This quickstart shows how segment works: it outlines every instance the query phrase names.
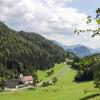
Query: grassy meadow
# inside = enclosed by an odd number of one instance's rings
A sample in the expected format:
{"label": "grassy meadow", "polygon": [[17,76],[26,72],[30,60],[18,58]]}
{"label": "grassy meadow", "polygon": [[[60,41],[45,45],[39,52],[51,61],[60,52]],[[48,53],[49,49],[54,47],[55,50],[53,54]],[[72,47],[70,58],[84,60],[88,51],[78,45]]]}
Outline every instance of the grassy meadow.
{"label": "grassy meadow", "polygon": [[[32,90],[27,89],[27,90],[10,91],[8,92],[0,93],[0,100],[100,100],[99,91],[94,91],[95,89],[93,87],[93,82],[89,82],[77,83],[73,81],[74,79],[74,77],[76,73],[77,72],[72,69],[68,67],[68,72],[66,69],[66,73],[59,78],[57,83],[55,85],[51,85],[46,87],[37,88]],[[54,73],[50,78],[61,72],[67,65],[61,64],[56,64],[54,68],[52,69],[54,69]],[[46,78],[46,79],[49,77],[46,77],[46,72],[40,71],[38,71],[38,75],[41,80]]]}
{"label": "grassy meadow", "polygon": [[[62,64],[54,64],[56,65],[52,68],[48,70],[44,71],[38,70],[37,72],[39,81],[40,80],[46,80],[50,79],[58,74],[66,67],[65,64],[61,63]],[[53,70],[54,70],[54,73],[49,77],[47,77],[47,72],[52,70]]]}

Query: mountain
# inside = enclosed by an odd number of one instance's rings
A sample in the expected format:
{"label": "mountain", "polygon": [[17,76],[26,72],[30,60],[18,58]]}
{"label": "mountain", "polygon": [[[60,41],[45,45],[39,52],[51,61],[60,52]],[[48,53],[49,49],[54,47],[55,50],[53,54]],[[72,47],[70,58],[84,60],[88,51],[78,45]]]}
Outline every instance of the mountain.
{"label": "mountain", "polygon": [[90,55],[97,53],[99,53],[100,52],[100,48],[96,49],[90,48],[83,45],[78,44],[74,45],[70,45],[70,46],[63,45],[57,41],[55,41],[53,40],[54,43],[64,48],[64,50],[69,51],[74,53],[78,56],[82,57]]}
{"label": "mountain", "polygon": [[[61,43],[55,40],[53,40],[53,43],[54,43],[65,49],[66,52],[66,56],[68,59],[71,59],[71,60],[79,60],[81,58],[75,54],[75,53],[69,50],[66,50],[66,49],[69,49],[69,47],[71,48],[74,48],[74,45],[73,46],[65,46],[65,45],[63,45]],[[65,48],[67,48],[65,49]]]}
{"label": "mountain", "polygon": [[90,52],[89,48],[86,47],[81,45],[82,46],[77,47],[77,46],[70,50],[73,52],[77,55],[81,56],[81,57],[89,55],[91,55],[91,50]]}
{"label": "mountain", "polygon": [[0,76],[2,77],[13,78],[17,77],[20,73],[27,74],[32,74],[33,72],[34,71],[38,69],[43,70],[45,70],[54,66],[55,63],[59,63],[65,61],[66,57],[66,53],[63,48],[62,48],[55,44],[53,42],[46,39],[40,35],[36,33],[30,33],[22,31],[18,32],[11,29],[6,25],[2,22],[0,22]]}
{"label": "mountain", "polygon": [[90,49],[88,47],[78,44],[77,45],[65,46],[64,47],[65,50],[68,50],[74,53],[79,56],[83,57],[84,56],[91,55],[92,54]]}

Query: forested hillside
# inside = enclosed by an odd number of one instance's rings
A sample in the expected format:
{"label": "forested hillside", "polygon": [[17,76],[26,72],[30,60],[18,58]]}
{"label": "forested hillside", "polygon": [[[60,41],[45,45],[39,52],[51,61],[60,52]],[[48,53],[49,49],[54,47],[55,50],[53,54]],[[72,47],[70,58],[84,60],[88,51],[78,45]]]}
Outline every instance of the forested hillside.
{"label": "forested hillside", "polygon": [[15,78],[17,77],[19,73],[27,74],[31,74],[33,71],[34,70],[40,69],[41,70],[45,70],[52,67],[55,63],[59,63],[65,61],[66,56],[66,52],[63,49],[52,42],[39,35],[35,33],[29,33],[22,31],[18,32],[11,29],[2,22],[0,22],[0,76],[3,77],[11,78]]}

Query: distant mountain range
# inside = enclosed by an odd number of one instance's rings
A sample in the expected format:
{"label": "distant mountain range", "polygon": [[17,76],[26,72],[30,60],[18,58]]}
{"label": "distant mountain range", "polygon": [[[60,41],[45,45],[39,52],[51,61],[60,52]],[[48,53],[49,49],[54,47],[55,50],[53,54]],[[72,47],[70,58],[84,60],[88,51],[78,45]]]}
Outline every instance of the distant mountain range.
{"label": "distant mountain range", "polygon": [[65,51],[69,51],[74,53],[78,56],[82,57],[90,55],[97,53],[100,53],[100,48],[94,49],[80,44],[72,45],[68,46],[64,45],[63,46],[60,42],[53,40],[54,43],[64,48]]}

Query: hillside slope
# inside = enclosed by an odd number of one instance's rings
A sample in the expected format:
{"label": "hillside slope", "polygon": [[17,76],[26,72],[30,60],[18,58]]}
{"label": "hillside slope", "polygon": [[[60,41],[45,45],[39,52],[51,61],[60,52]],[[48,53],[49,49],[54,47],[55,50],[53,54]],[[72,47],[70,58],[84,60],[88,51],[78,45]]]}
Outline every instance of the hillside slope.
{"label": "hillside slope", "polygon": [[42,36],[35,33],[28,33],[23,31],[17,32],[11,29],[7,26],[4,23],[0,22],[0,76],[4,77],[5,76],[9,78],[13,78],[18,76],[19,73],[28,74],[32,74],[33,70],[42,69],[40,70],[45,70],[52,67],[54,64],[55,63],[59,63],[65,61],[66,56],[66,52],[60,47],[48,40],[43,37]]}

